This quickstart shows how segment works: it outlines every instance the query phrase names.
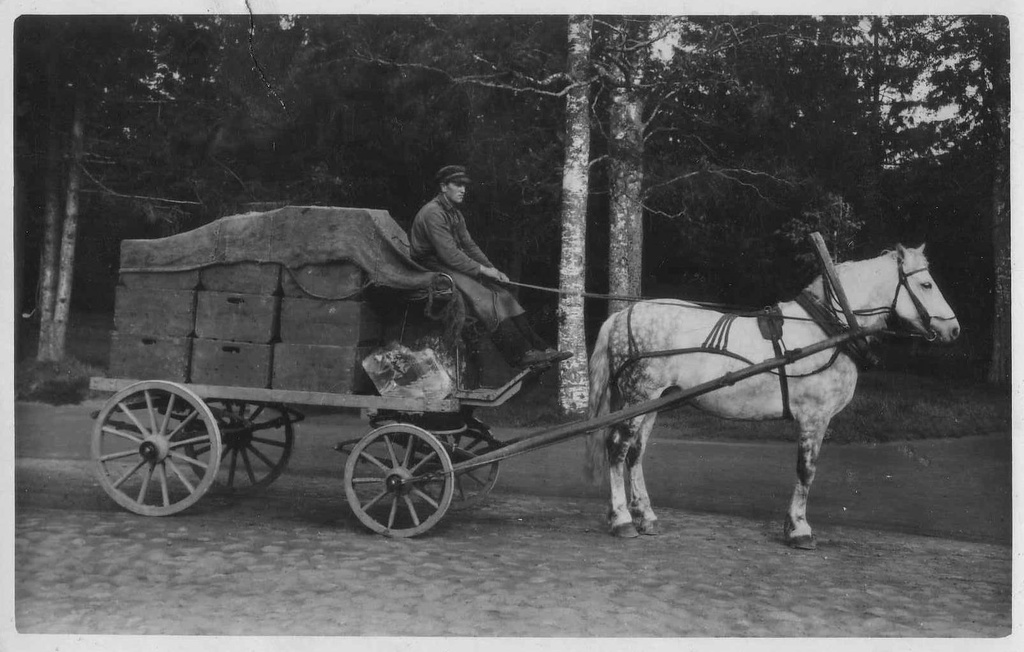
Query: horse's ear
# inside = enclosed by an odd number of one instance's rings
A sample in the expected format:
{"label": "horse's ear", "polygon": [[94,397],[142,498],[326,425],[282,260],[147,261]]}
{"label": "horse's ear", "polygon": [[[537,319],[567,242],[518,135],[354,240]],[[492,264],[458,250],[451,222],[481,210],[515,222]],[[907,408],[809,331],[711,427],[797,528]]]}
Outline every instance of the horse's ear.
{"label": "horse's ear", "polygon": [[906,258],[907,250],[903,245],[898,243],[896,246],[897,254],[897,260],[902,261]]}

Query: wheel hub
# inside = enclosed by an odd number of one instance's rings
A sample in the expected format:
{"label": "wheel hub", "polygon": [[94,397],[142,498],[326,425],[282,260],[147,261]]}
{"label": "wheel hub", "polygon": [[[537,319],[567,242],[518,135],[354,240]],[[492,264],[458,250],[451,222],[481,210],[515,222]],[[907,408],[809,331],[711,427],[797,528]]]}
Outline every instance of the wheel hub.
{"label": "wheel hub", "polygon": [[225,447],[229,449],[243,449],[248,447],[252,440],[253,432],[251,427],[237,427],[222,431],[222,436]]}
{"label": "wheel hub", "polygon": [[154,436],[147,439],[140,444],[139,449],[140,456],[151,463],[155,463],[161,461],[168,455],[169,447],[166,438],[159,436]]}
{"label": "wheel hub", "polygon": [[233,413],[226,416],[221,425],[221,430],[222,440],[226,449],[243,449],[248,447],[252,441],[254,425],[252,421],[237,414]]}
{"label": "wheel hub", "polygon": [[393,474],[388,476],[385,481],[385,485],[388,491],[392,493],[403,493],[405,489],[404,479],[399,475]]}

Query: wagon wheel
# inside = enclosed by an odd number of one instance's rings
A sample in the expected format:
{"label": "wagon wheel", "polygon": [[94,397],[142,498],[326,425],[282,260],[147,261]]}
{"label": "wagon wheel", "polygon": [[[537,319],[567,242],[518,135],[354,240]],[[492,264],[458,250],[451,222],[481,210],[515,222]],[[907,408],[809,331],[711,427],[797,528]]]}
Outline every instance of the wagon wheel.
{"label": "wagon wheel", "polygon": [[[92,439],[92,457],[100,484],[117,503],[135,513],[151,516],[163,516],[176,513],[192,505],[210,488],[217,474],[222,446],[217,420],[207,405],[188,388],[166,381],[144,381],[129,386],[112,396],[98,413]],[[198,447],[206,451],[202,454],[192,454]]]}
{"label": "wagon wheel", "polygon": [[[499,462],[496,461],[488,465],[472,469],[456,474],[454,494],[453,509],[464,509],[478,504],[484,500],[497,482],[499,471]],[[476,424],[470,423],[464,431],[444,435],[444,440],[452,447],[451,456],[454,464],[466,461],[501,447],[501,443],[492,437],[486,425],[477,421]]]}
{"label": "wagon wheel", "polygon": [[[290,458],[294,437],[293,423],[298,420],[293,412],[284,406],[218,399],[209,401],[209,406],[218,420],[223,444],[220,470],[215,480],[215,487],[231,492],[266,488],[282,473]],[[200,455],[206,452],[206,445],[190,447],[189,454]]]}
{"label": "wagon wheel", "polygon": [[345,490],[349,505],[360,521],[374,532],[395,537],[412,537],[427,531],[443,517],[451,502],[454,489],[451,460],[444,446],[426,430],[407,424],[389,424],[373,430],[359,441],[350,452],[345,469]]}

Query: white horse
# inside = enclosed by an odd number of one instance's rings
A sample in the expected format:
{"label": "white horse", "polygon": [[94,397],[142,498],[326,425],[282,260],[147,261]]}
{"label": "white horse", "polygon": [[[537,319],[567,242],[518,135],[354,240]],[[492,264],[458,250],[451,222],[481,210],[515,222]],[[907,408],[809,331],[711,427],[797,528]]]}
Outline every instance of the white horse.
{"label": "white horse", "polygon": [[[782,326],[782,337],[774,345],[757,317],[728,314],[678,300],[643,301],[610,316],[602,326],[590,362],[590,417],[595,417],[657,397],[670,388],[687,389],[753,363],[776,356],[780,349],[794,349],[820,341],[846,324],[838,303],[820,276],[795,300],[778,304],[782,319],[774,327]],[[817,546],[805,512],[821,443],[831,419],[853,399],[858,372],[851,348],[841,346],[800,359],[776,371],[759,374],[692,399],[692,404],[700,409],[730,419],[762,420],[792,417],[799,427],[797,481],[784,524],[785,541],[793,547],[812,549]],[[950,342],[959,335],[959,323],[929,272],[923,245],[917,249],[900,247],[872,259],[836,265],[837,276],[861,327],[878,326],[895,314],[927,338]],[[611,492],[609,522],[612,533],[623,538],[658,532],[644,480],[641,460],[658,414],[650,413],[599,431],[587,438],[587,470],[592,480],[599,481],[599,469],[609,465]]]}

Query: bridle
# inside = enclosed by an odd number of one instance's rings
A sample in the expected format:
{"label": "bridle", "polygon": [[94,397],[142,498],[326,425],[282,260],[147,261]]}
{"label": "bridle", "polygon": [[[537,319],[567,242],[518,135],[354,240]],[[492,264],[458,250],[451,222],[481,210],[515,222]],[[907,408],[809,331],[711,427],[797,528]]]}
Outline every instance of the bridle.
{"label": "bridle", "polygon": [[927,333],[926,338],[929,341],[933,341],[938,337],[938,333],[931,327],[932,317],[916,294],[912,290],[908,282],[909,277],[926,271],[930,268],[926,265],[909,273],[903,269],[903,258],[900,256],[897,261],[897,267],[899,275],[899,279],[893,299],[889,309],[890,315],[896,314],[896,306],[899,296],[900,290],[905,288]]}
{"label": "bridle", "polygon": [[[896,314],[896,307],[901,289],[906,289],[909,296],[927,333],[924,337],[929,341],[933,341],[938,337],[938,333],[931,327],[932,319],[944,319],[931,316],[919,298],[910,287],[908,280],[911,276],[927,271],[929,267],[927,265],[907,273],[903,268],[904,258],[898,255],[897,260],[898,281],[893,298],[888,308],[881,307],[869,309],[861,309],[853,312],[857,315],[876,315],[886,313],[890,316]],[[823,283],[826,296],[826,303],[830,308],[833,315],[839,320],[838,312],[836,306],[839,302],[829,283]]]}

